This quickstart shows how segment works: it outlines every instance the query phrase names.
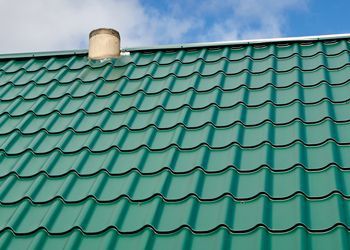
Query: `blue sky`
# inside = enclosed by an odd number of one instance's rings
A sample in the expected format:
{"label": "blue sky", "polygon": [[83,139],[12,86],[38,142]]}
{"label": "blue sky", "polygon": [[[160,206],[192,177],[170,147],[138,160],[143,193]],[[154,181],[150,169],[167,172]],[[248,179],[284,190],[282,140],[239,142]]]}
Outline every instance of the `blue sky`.
{"label": "blue sky", "polygon": [[287,36],[294,36],[317,35],[335,34],[344,33],[350,33],[350,17],[349,13],[350,5],[350,1],[346,0],[336,0],[332,1],[322,0],[311,0],[307,2],[307,7],[306,11],[300,12],[290,11],[288,14],[288,20],[289,28]]}
{"label": "blue sky", "polygon": [[[219,3],[224,1],[213,1],[217,3],[218,11],[203,11],[199,13],[199,17],[202,14],[207,25],[210,26],[210,23],[220,23],[225,19],[230,19],[230,16],[237,15],[234,10],[238,2],[247,2],[252,5],[258,2],[266,7],[261,10],[268,12],[270,10],[274,11],[278,2],[280,6],[276,13],[282,13],[283,17],[281,28],[281,37],[292,36],[301,36],[320,35],[346,33],[350,33],[350,17],[349,13],[350,7],[350,0],[336,0],[332,1],[322,0],[306,0],[294,1],[286,0],[268,1],[264,0],[256,1],[242,0],[244,1],[226,1],[228,4]],[[187,1],[181,0],[176,3],[183,7],[183,16],[190,16],[194,8],[198,5],[198,1]],[[169,1],[162,1],[161,5],[158,0],[148,0],[147,3],[154,8],[170,12],[174,5]],[[263,21],[258,18],[254,21],[253,17],[247,17],[252,20],[249,24],[249,28],[259,30],[259,26]],[[255,38],[269,38],[268,31],[266,35],[260,35],[257,37],[245,36],[242,34],[238,34],[238,39]],[[185,40],[197,42],[197,38],[187,34]],[[224,30],[230,34],[230,28]],[[275,21],[281,21],[278,17]],[[216,40],[214,37],[209,40]],[[236,24],[232,23],[232,28]]]}
{"label": "blue sky", "polygon": [[2,37],[0,41],[0,53],[82,49],[88,48],[88,33],[93,29],[101,27],[111,27],[120,31],[122,38],[122,47],[147,46],[152,45],[197,42],[206,42],[296,36],[350,33],[349,11],[350,7],[350,0],[336,0],[332,1],[320,0],[217,0],[176,0],[171,1],[153,0],[70,0],[36,0],[26,1],[14,0],[8,1],[0,0],[0,20],[2,24]]}

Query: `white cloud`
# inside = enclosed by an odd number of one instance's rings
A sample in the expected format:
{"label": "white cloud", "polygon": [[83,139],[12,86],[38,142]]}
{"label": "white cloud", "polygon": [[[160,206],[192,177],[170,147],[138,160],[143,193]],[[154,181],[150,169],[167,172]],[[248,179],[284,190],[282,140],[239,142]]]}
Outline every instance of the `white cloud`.
{"label": "white cloud", "polygon": [[[0,20],[2,24],[0,44],[0,53],[59,50],[86,48],[87,44],[88,34],[92,29],[102,27],[112,27],[118,29],[122,36],[122,47],[141,46],[164,43],[180,43],[186,41],[199,41],[228,40],[245,38],[270,37],[284,35],[284,27],[286,20],[283,14],[289,9],[305,5],[305,0],[268,0],[264,1],[258,0],[233,0],[223,1],[209,0],[202,1],[199,7],[198,2],[193,0],[174,2],[169,10],[165,11],[160,8],[151,7],[143,5],[140,0],[52,0],[48,1],[42,0],[21,1],[17,0],[0,0]],[[220,14],[225,11],[225,15]]]}
{"label": "white cloud", "polygon": [[[230,13],[224,22],[219,22],[212,26],[210,33],[217,34],[217,39],[222,40],[250,39],[263,38],[268,38],[285,36],[289,28],[286,16],[287,12],[293,10],[305,11],[307,8],[307,4],[308,0],[226,0],[217,11],[218,12],[225,10],[226,12]],[[217,7],[217,1],[213,0],[210,0],[210,4],[206,5],[206,8],[210,8],[214,12]]]}
{"label": "white cloud", "polygon": [[88,0],[53,0],[49,1],[41,0],[22,1],[14,0],[9,1],[1,0],[0,7],[0,21],[2,24],[2,39],[0,39],[0,52],[37,51],[87,48],[88,33],[94,28],[107,27],[112,27],[118,29],[122,35],[122,46],[126,47],[138,45],[155,44],[158,42],[161,35],[169,40],[178,39],[187,31],[189,24],[187,20],[178,21],[173,18],[166,15],[161,15],[158,11],[146,12],[145,8],[136,0],[102,0],[98,1]]}

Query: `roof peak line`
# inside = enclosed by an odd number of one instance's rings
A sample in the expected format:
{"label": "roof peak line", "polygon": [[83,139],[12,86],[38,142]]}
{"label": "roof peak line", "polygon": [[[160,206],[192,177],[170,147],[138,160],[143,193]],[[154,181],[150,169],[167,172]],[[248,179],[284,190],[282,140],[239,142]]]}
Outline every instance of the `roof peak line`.
{"label": "roof peak line", "polygon": [[[166,50],[206,48],[228,46],[251,45],[284,43],[297,42],[309,42],[322,41],[344,39],[350,39],[350,33],[345,33],[343,34],[337,34],[314,36],[287,37],[263,39],[238,40],[219,42],[192,43],[177,44],[159,45],[141,47],[130,47],[122,48],[121,51],[123,53],[145,51]],[[0,59],[8,59],[31,58],[39,57],[58,56],[86,55],[88,55],[88,49],[78,49],[76,50],[53,51],[35,52],[13,53],[0,54]]]}
{"label": "roof peak line", "polygon": [[311,42],[332,40],[345,39],[350,39],[350,33],[346,33],[342,34],[335,34],[327,35],[311,36],[289,37],[284,37],[264,39],[235,40],[229,41],[217,42],[195,43],[178,44],[160,45],[156,46],[127,48],[122,49],[122,51],[132,52],[149,50],[170,49],[168,50],[175,49],[181,49],[188,48],[186,49],[194,48],[213,47],[245,45],[273,44],[278,43],[301,42]]}

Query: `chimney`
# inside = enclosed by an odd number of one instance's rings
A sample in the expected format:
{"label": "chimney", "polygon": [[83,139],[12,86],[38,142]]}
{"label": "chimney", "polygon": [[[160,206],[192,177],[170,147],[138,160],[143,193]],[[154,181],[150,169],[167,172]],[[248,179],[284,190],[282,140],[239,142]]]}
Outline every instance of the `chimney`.
{"label": "chimney", "polygon": [[100,28],[94,30],[90,32],[89,37],[89,48],[88,55],[89,59],[94,59],[96,60],[108,58],[116,58],[120,56],[120,37],[119,32],[113,29],[105,28]]}

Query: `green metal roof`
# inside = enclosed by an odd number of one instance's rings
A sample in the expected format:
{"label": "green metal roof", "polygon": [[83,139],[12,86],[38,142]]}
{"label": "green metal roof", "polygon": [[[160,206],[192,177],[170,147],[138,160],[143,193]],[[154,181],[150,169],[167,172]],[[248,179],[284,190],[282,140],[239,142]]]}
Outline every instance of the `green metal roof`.
{"label": "green metal roof", "polygon": [[130,53],[119,58],[97,61],[88,60],[86,51],[8,55],[0,56],[0,248],[19,249],[77,249],[115,248],[126,249],[166,249],[170,248],[199,249],[350,249],[350,54],[348,36],[320,39],[296,39],[252,42],[192,45],[137,49],[128,49]]}

